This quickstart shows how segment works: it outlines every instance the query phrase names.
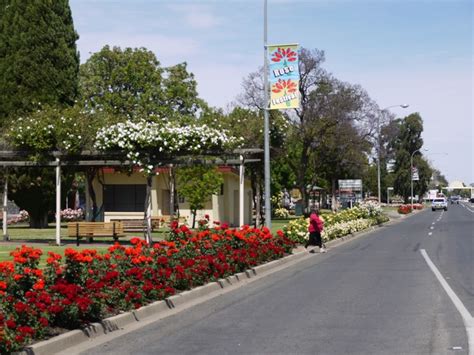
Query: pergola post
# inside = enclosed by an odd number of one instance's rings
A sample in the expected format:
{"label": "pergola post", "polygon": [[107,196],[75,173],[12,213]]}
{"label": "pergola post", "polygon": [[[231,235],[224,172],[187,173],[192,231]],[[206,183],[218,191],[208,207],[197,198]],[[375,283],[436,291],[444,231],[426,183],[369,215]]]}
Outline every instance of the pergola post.
{"label": "pergola post", "polygon": [[175,190],[173,172],[173,164],[170,164],[169,167],[170,195],[170,215],[173,216],[174,216],[175,211],[174,210],[174,200]]}
{"label": "pergola post", "polygon": [[7,241],[9,239],[7,227],[8,211],[7,213],[8,195],[8,170],[6,169],[5,179],[4,183],[3,200],[3,240]]}
{"label": "pergola post", "polygon": [[244,156],[240,154],[240,159],[239,180],[239,225],[242,226],[244,225],[244,184],[245,180],[244,175],[245,171],[244,164]]}
{"label": "pergola post", "polygon": [[87,221],[91,221],[91,209],[92,209],[91,205],[91,201],[89,188],[89,184],[86,178],[85,191],[85,220]]}
{"label": "pergola post", "polygon": [[61,235],[60,237],[61,229],[61,214],[60,216],[61,208],[61,174],[60,159],[56,157],[56,243],[58,246],[61,245]]}

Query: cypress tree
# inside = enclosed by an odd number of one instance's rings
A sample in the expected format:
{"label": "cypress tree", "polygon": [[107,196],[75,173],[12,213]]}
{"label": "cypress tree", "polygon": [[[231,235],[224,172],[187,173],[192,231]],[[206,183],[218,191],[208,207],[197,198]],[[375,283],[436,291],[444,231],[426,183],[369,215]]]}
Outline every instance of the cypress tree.
{"label": "cypress tree", "polygon": [[[27,114],[37,108],[39,103],[53,107],[73,105],[78,92],[79,54],[76,47],[78,36],[74,29],[71,11],[68,0],[0,0],[0,129],[5,130],[20,114]],[[54,205],[54,173],[52,169],[18,169],[10,173],[10,195],[20,208],[28,210],[30,217],[30,226],[38,228],[47,226],[48,206]]]}
{"label": "cypress tree", "polygon": [[7,118],[12,118],[17,114],[26,113],[36,108],[37,103],[53,105],[72,105],[77,95],[78,89],[79,54],[76,47],[77,34],[74,29],[72,16],[68,0],[0,0],[0,124],[4,126]]}

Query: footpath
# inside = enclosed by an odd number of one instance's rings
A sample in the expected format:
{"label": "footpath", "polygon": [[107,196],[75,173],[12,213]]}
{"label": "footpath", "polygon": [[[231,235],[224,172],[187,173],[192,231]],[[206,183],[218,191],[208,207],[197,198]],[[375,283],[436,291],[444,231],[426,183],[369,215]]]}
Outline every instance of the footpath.
{"label": "footpath", "polygon": [[[186,291],[131,311],[114,316],[97,323],[93,323],[82,329],[74,330],[34,344],[16,354],[27,355],[73,354],[88,349],[93,341],[95,346],[110,341],[124,334],[138,329],[149,324],[170,316],[198,304],[232,291],[280,270],[313,257],[318,254],[309,253],[310,249],[306,249],[302,246],[298,246],[291,254],[280,259],[249,269],[244,272]],[[369,235],[381,227],[392,225],[423,211],[414,212],[408,215],[389,214],[390,221],[374,227],[327,242],[326,246],[331,249],[344,244],[352,240]]]}

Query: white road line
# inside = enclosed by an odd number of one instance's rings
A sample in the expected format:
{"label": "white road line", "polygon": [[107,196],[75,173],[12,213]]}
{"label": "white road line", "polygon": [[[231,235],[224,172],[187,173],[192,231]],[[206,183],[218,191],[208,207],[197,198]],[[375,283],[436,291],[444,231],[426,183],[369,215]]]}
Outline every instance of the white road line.
{"label": "white road line", "polygon": [[428,235],[431,236],[432,234],[432,232],[429,232]]}
{"label": "white road line", "polygon": [[468,355],[474,355],[474,320],[473,318],[462,302],[452,289],[429,257],[425,249],[421,249],[420,251],[423,257],[430,268],[453,303],[462,317],[465,326],[468,339],[469,350]]}
{"label": "white road line", "polygon": [[474,210],[473,210],[469,207],[466,206],[464,207],[472,213],[474,213]]}
{"label": "white road line", "polygon": [[429,228],[432,230],[435,228],[432,226]]}
{"label": "white road line", "polygon": [[460,205],[472,213],[474,213],[474,209],[473,211],[468,205],[462,204]]}

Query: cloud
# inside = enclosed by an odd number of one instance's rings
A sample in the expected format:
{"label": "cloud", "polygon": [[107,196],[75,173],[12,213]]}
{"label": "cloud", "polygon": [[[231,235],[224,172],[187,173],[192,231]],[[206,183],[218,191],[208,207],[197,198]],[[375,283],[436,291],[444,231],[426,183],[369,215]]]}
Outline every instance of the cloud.
{"label": "cloud", "polygon": [[184,21],[189,27],[200,30],[205,29],[211,29],[215,27],[221,23],[221,19],[214,14],[209,6],[197,5],[189,5],[191,4],[183,5],[178,5],[174,4],[167,7],[174,12],[176,16],[182,16]]}
{"label": "cloud", "polygon": [[133,34],[129,33],[107,32],[96,33],[91,32],[87,33],[82,33],[78,43],[78,48],[81,48],[81,62],[86,61],[92,53],[99,51],[105,45],[136,48],[144,47],[154,52],[157,56],[159,60],[168,64],[174,64],[181,62],[194,55],[198,54],[199,50],[199,43],[194,39],[187,37],[168,36],[155,34],[145,34],[139,33]]}

